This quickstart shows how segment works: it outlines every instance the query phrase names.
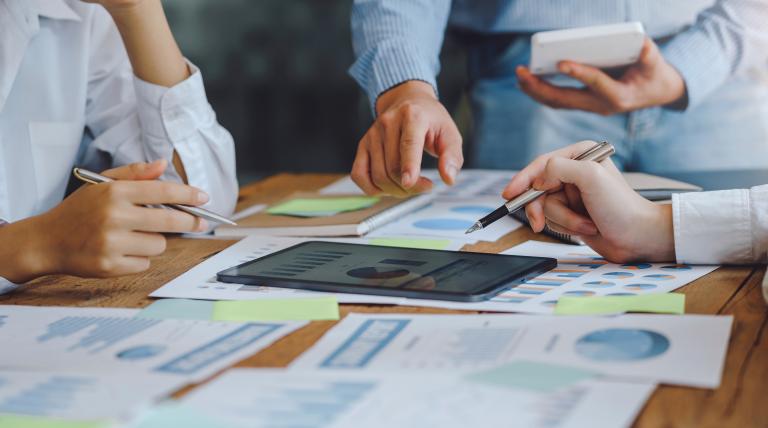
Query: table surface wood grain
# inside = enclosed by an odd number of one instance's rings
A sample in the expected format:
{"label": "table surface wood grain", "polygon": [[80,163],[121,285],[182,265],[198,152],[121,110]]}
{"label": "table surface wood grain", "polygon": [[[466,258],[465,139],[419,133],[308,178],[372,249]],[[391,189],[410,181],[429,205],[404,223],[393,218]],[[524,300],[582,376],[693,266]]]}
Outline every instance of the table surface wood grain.
{"label": "table surface wood grain", "polygon": [[[677,291],[687,294],[686,313],[734,315],[734,322],[721,385],[717,390],[664,386],[657,389],[635,422],[636,427],[747,427],[768,426],[768,312],[762,296],[761,285],[765,268],[761,266],[745,267],[723,267]],[[72,277],[52,276],[39,279],[9,295],[0,296],[0,304],[140,308],[152,303],[148,294],[180,274],[234,243],[228,240],[200,239],[186,239],[171,237],[165,254],[154,259],[150,270],[141,274],[109,280],[88,280]],[[279,200],[296,191],[310,191],[318,189],[338,179],[340,175],[318,174],[281,174],[242,188],[238,208]],[[286,337],[264,350],[237,365],[243,367],[284,367],[315,343],[336,322],[330,321],[316,321]],[[498,252],[530,239],[548,240],[521,228],[493,243],[480,243],[465,248],[473,251]],[[453,313],[458,311],[425,308],[364,305],[341,305],[342,316],[352,312],[411,313]]]}

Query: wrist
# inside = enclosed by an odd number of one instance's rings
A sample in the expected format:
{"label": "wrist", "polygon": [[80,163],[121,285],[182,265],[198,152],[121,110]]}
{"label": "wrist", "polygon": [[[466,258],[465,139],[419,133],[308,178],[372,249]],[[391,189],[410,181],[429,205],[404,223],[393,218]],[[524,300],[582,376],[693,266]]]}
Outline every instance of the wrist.
{"label": "wrist", "polygon": [[428,98],[437,101],[437,96],[433,87],[429,83],[419,80],[411,80],[402,83],[382,93],[378,98],[376,102],[376,110],[377,114],[381,114],[393,106],[409,99],[422,98]]}
{"label": "wrist", "polygon": [[55,264],[51,256],[51,246],[46,242],[48,230],[44,228],[40,217],[32,217],[0,228],[0,241],[9,244],[0,250],[1,259],[0,266],[0,275],[10,281],[16,283],[23,283],[38,277],[55,272]]}
{"label": "wrist", "polygon": [[640,229],[645,229],[644,235],[638,239],[642,259],[654,262],[674,262],[676,258],[674,240],[674,231],[671,204],[658,204],[649,202],[649,209],[644,222],[647,226]]}

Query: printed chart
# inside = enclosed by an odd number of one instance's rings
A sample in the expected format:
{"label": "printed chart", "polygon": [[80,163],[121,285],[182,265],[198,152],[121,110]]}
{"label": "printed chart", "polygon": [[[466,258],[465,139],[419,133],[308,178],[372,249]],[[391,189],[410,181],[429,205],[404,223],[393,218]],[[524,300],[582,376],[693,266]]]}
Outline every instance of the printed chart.
{"label": "printed chart", "polygon": [[588,297],[593,296],[624,296],[655,293],[666,293],[683,286],[715,270],[717,266],[697,266],[641,263],[637,264],[614,264],[608,262],[588,247],[529,241],[504,252],[503,254],[514,255],[558,258],[557,268],[514,288],[500,294],[489,301],[478,303],[442,303],[420,302],[415,304],[456,309],[547,314],[552,313],[560,296]]}

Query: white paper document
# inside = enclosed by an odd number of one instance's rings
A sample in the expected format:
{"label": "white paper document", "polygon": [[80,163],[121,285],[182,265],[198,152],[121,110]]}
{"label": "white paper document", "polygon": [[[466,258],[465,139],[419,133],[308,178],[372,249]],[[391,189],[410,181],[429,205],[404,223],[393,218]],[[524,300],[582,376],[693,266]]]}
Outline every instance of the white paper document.
{"label": "white paper document", "polygon": [[92,374],[67,371],[50,372],[46,371],[16,371],[0,370],[0,415],[5,414],[23,415],[68,420],[90,421],[95,420],[126,420],[138,411],[167,396],[185,385],[185,380],[172,377],[149,374],[130,374],[106,373]]}
{"label": "white paper document", "polygon": [[382,372],[313,372],[261,369],[234,369],[182,399],[184,405],[210,417],[220,420],[227,426],[249,428],[282,426],[323,428],[462,427],[476,426],[491,427],[571,428],[584,426],[613,428],[629,425],[655,386],[647,384],[615,383],[590,380],[546,393],[504,386],[473,382],[451,373],[431,374],[401,374]]}
{"label": "white paper document", "polygon": [[719,384],[732,321],[732,317],[700,316],[626,315],[614,317],[554,317],[518,315],[399,315],[350,314],[290,366],[297,369],[402,370],[463,372],[496,366],[520,359],[549,362],[588,369],[606,375],[674,384],[715,388]]}
{"label": "white paper document", "polygon": [[418,236],[441,237],[474,242],[478,240],[489,241],[495,241],[522,226],[519,222],[508,216],[497,221],[485,229],[469,234],[465,233],[476,221],[490,213],[502,205],[505,201],[499,197],[487,197],[454,199],[444,199],[436,201],[425,207],[374,231],[367,236],[375,237],[396,235],[401,236]]}
{"label": "white paper document", "polygon": [[[466,198],[490,196],[500,197],[502,191],[517,172],[512,170],[463,169],[458,175],[455,186],[448,186],[443,183],[437,169],[427,169],[422,171],[421,175],[432,180],[435,186],[432,193],[438,198],[446,197],[453,198]],[[320,190],[320,194],[364,194],[348,175],[347,176]]]}
{"label": "white paper document", "polygon": [[513,255],[556,258],[559,262],[557,268],[515,287],[501,293],[488,301],[474,303],[427,301],[421,302],[420,306],[465,310],[543,314],[552,314],[560,296],[610,296],[635,295],[670,292],[698,279],[715,270],[717,266],[680,265],[668,263],[649,263],[615,264],[609,262],[588,247],[532,241],[528,241],[501,253],[507,255]]}
{"label": "white paper document", "polygon": [[127,309],[0,306],[0,341],[3,345],[0,354],[0,369],[26,370],[77,371],[92,373],[150,373],[195,381],[203,379],[267,347],[280,338],[303,326],[307,322],[289,322],[249,323],[133,318],[140,311]]}

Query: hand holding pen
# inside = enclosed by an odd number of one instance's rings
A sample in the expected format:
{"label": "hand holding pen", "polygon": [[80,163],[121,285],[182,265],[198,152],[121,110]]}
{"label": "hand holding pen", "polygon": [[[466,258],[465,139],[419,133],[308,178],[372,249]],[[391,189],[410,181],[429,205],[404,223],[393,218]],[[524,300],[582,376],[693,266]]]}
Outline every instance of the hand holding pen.
{"label": "hand holding pen", "polygon": [[138,163],[106,171],[101,174],[116,181],[102,184],[83,186],[54,208],[43,214],[18,222],[16,229],[25,230],[26,237],[25,260],[13,280],[20,282],[48,274],[61,273],[87,277],[109,277],[141,272],[149,267],[151,257],[162,254],[166,248],[165,233],[203,232],[208,229],[208,223],[199,217],[176,210],[146,207],[150,205],[169,204],[182,204],[186,206],[197,206],[205,204],[209,198],[205,192],[185,184],[156,181],[169,164],[163,160],[151,163]]}
{"label": "hand holding pen", "polygon": [[[530,188],[515,198],[510,200],[506,203],[488,215],[480,219],[471,227],[465,232],[469,234],[484,228],[512,213],[516,212],[545,194],[545,191],[531,188]],[[615,153],[614,146],[606,142],[598,143],[591,142],[590,147],[579,154],[573,160],[600,162]]]}
{"label": "hand holding pen", "polygon": [[618,263],[637,261],[666,261],[675,259],[671,209],[671,205],[661,205],[648,201],[633,190],[609,157],[599,163],[579,161],[572,159],[593,146],[595,142],[581,142],[541,156],[517,174],[505,189],[503,196],[509,198],[519,195],[531,187],[547,193],[525,206],[526,212],[535,233],[540,232],[546,225],[557,232],[575,236],[611,261]]}

